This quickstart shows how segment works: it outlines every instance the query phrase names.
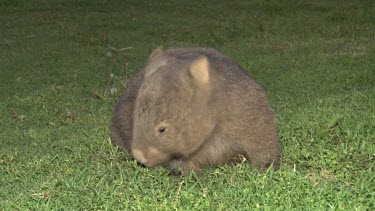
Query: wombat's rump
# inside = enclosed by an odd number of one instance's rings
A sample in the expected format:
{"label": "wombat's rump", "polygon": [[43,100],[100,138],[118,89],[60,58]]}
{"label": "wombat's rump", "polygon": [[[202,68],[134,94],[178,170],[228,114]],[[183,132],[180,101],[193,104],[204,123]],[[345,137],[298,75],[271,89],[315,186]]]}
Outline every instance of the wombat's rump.
{"label": "wombat's rump", "polygon": [[265,170],[272,164],[275,169],[279,169],[280,150],[278,140],[276,119],[274,113],[268,104],[265,92],[244,69],[226,56],[212,49],[194,48],[176,48],[163,51],[159,48],[154,50],[150,56],[146,67],[133,76],[119,100],[114,112],[111,133],[112,143],[130,152],[137,161],[149,167],[162,165],[174,172],[186,174],[192,171],[199,173],[200,169],[205,167],[223,164],[232,160],[239,155],[244,156],[252,165]]}

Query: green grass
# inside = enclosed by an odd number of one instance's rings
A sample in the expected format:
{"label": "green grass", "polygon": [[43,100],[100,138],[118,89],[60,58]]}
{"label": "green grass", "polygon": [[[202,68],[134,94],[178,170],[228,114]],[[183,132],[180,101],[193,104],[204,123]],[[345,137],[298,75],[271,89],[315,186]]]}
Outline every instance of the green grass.
{"label": "green grass", "polygon": [[[0,210],[176,210],[375,210],[375,204],[375,4],[372,0],[318,1],[275,0],[231,1],[154,1],[78,1],[46,0],[42,1],[0,0]],[[127,79],[144,65],[149,53],[157,46],[192,46],[213,47],[232,57],[248,70],[266,88],[271,104],[278,114],[280,140],[283,150],[281,171],[259,172],[245,164],[206,169],[200,177],[193,175],[183,178],[169,177],[164,169],[141,168],[124,153],[111,146],[109,139],[109,128],[112,109]]]}

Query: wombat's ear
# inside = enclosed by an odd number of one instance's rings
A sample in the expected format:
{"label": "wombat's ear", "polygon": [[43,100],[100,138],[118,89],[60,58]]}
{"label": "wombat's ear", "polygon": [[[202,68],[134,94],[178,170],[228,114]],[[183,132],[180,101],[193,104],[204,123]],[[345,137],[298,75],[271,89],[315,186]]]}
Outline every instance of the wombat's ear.
{"label": "wombat's ear", "polygon": [[148,62],[148,64],[146,68],[146,73],[145,77],[147,77],[151,75],[153,73],[160,67],[166,64],[166,59],[163,52],[161,48],[156,48],[151,54],[149,57]]}
{"label": "wombat's ear", "polygon": [[150,55],[148,59],[150,61],[154,58],[162,55],[163,52],[161,48],[159,47],[155,49],[154,49]]}
{"label": "wombat's ear", "polygon": [[206,84],[208,83],[210,78],[209,77],[210,74],[208,73],[210,72],[209,67],[209,63],[207,57],[203,56],[202,56],[194,60],[189,69],[189,72],[194,79],[201,84]]}

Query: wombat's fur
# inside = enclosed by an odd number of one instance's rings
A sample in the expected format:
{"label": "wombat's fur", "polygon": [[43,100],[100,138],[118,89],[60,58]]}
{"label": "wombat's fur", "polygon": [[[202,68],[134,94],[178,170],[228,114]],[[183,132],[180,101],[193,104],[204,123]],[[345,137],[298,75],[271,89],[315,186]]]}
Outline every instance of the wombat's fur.
{"label": "wombat's fur", "polygon": [[279,168],[280,153],[275,115],[268,104],[265,92],[254,80],[251,76],[236,63],[224,55],[212,49],[192,48],[177,48],[164,51],[158,48],[153,51],[149,58],[147,66],[135,75],[129,82],[114,111],[111,138],[113,143],[129,151],[138,162],[150,167],[163,165],[175,173],[179,172],[185,175],[191,171],[199,173],[201,168],[209,166],[223,164],[237,157],[242,154],[253,166],[265,169],[272,164],[275,169]]}

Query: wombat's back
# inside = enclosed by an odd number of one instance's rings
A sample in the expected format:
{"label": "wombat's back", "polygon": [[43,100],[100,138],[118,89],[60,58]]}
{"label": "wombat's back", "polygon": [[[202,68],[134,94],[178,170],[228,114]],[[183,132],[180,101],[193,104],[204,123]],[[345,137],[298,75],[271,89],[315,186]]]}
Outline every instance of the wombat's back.
{"label": "wombat's back", "polygon": [[[255,107],[258,109],[270,110],[272,114],[272,110],[268,105],[266,94],[263,88],[257,84],[248,71],[244,70],[239,64],[223,54],[213,49],[207,48],[172,48],[164,51],[168,58],[172,58],[181,61],[192,61],[202,56],[203,55],[208,58],[210,67],[210,82],[213,89],[212,92],[213,103],[223,102],[218,104],[224,107],[233,108],[243,105],[242,109],[239,109],[240,113],[246,108]],[[236,111],[232,109],[231,113],[234,112]]]}

